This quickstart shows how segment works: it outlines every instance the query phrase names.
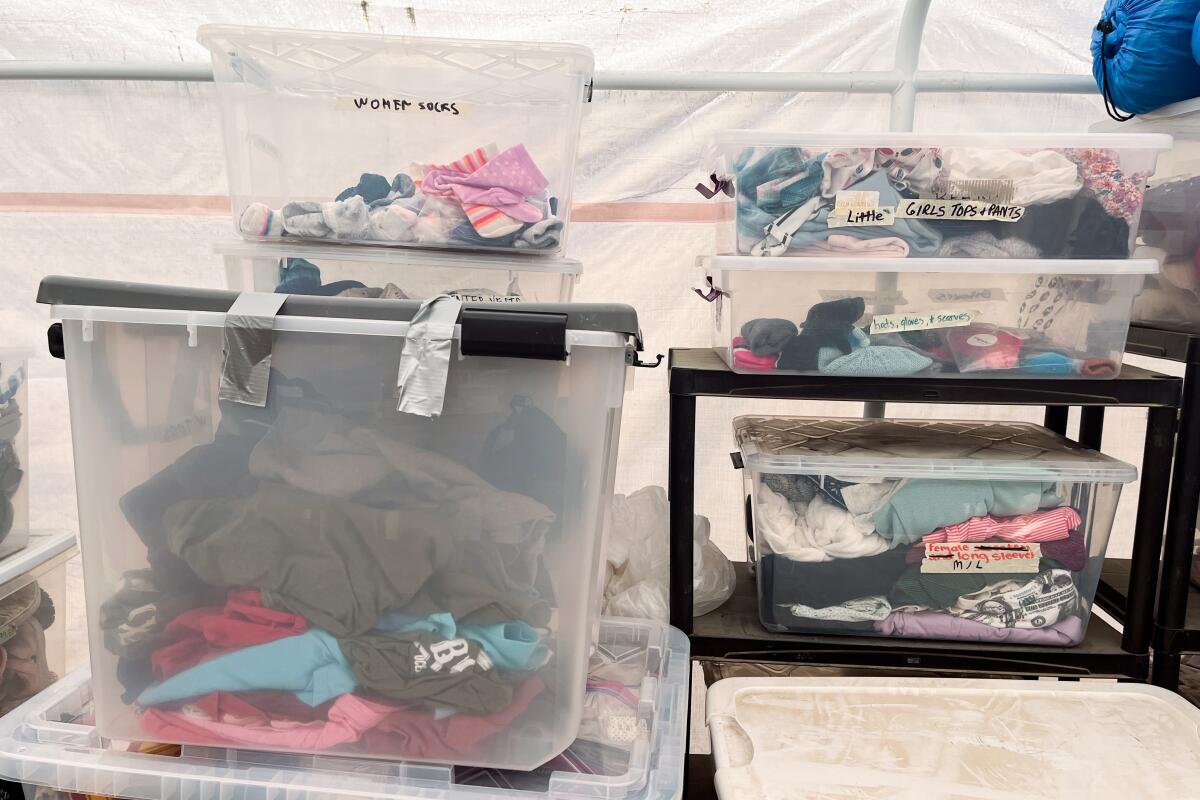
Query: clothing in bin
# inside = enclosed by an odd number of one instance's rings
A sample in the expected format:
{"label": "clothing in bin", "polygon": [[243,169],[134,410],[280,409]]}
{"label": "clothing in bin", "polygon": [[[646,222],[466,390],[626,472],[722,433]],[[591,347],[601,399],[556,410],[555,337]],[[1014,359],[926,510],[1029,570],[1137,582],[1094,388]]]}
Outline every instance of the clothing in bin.
{"label": "clothing in bin", "polygon": [[924,257],[1007,259],[1119,259],[1128,257],[1136,234],[1146,180],[1154,172],[1155,150],[1169,148],[1170,138],[1161,136],[899,135],[832,136],[730,130],[716,139],[736,191],[736,253],[755,256]]}
{"label": "clothing in bin", "polygon": [[1132,468],[1071,443],[1042,428],[1026,424],[741,417],[734,424],[747,469],[747,490],[753,499],[753,535],[757,553],[760,611],[764,624],[776,630],[1069,646],[1083,640],[1120,485],[1134,477]]}
{"label": "clothing in bin", "polygon": [[569,302],[583,266],[576,260],[550,256],[533,260],[515,255],[491,254],[487,257],[442,251],[392,249],[342,244],[305,244],[234,241],[220,242],[214,249],[224,260],[228,288],[233,290],[344,297],[423,300],[445,294],[463,301],[513,304],[535,302]]}
{"label": "clothing in bin", "polygon": [[52,598],[34,579],[0,601],[0,715],[7,713],[52,684],[57,678],[48,661],[45,631],[56,622],[56,610]]}
{"label": "clothing in bin", "polygon": [[375,173],[362,173],[357,182],[326,202],[295,200],[275,209],[253,202],[241,211],[238,222],[240,233],[253,238],[289,237],[303,239],[458,246],[472,248],[500,248],[535,251],[560,249],[563,222],[556,214],[559,198],[547,194],[548,182],[523,144],[518,143],[500,152],[494,144],[484,145],[445,164],[414,165],[410,173],[400,172],[390,179]]}
{"label": "clothing in bin", "polygon": [[[85,579],[98,607],[92,617],[97,726],[106,737],[297,752],[324,752],[528,770],[567,748],[578,732],[598,603],[594,597],[603,506],[612,490],[611,469],[633,313],[626,307],[587,305],[496,306],[288,296],[273,319],[262,406],[242,401],[240,384],[228,400],[227,338],[242,334],[231,304],[272,297],[47,278],[41,295],[61,313],[78,451],[82,536],[98,548],[85,551]],[[435,390],[437,365],[445,367],[439,409],[421,406],[400,366],[411,351],[445,353],[416,367],[426,404]],[[522,324],[542,334],[541,359],[511,355]],[[101,453],[122,468],[96,471],[87,465]],[[427,321],[447,307],[460,325]],[[570,346],[570,360],[552,357],[554,340]],[[91,338],[77,316],[86,306]],[[497,314],[509,339],[494,335]],[[146,363],[176,367],[142,371]]]}
{"label": "clothing in bin", "polygon": [[[1147,276],[1158,273],[1158,263],[1148,259],[1094,262],[1002,261],[979,267],[982,262],[956,258],[916,263],[910,259],[888,262],[793,259],[758,259],[746,256],[704,256],[699,261],[713,287],[714,341],[732,368],[743,373],[779,372],[854,377],[895,377],[922,375],[964,378],[996,376],[1038,378],[1113,378],[1119,374],[1134,299]],[[1072,268],[1052,271],[1061,264]]]}
{"label": "clothing in bin", "polygon": [[[120,499],[124,514],[147,546],[151,567],[125,573],[121,589],[101,608],[106,646],[120,657],[127,698],[140,706],[146,735],[172,741],[213,741],[307,750],[354,744],[386,754],[394,739],[424,742],[417,755],[446,758],[470,748],[521,714],[545,689],[536,672],[553,656],[537,630],[551,621],[539,556],[557,518],[551,508],[531,497],[501,489],[464,465],[321,407],[321,397],[304,391],[287,400],[288,380],[276,375],[276,403],[239,418],[237,408],[226,407],[214,442],[200,446]],[[508,447],[545,447],[546,463],[563,460],[563,434],[535,407],[518,405],[512,413],[538,421],[504,423],[542,440],[515,439]],[[498,484],[512,485],[502,452],[486,453],[484,473]],[[477,531],[481,535],[468,549],[457,546],[454,539]]]}

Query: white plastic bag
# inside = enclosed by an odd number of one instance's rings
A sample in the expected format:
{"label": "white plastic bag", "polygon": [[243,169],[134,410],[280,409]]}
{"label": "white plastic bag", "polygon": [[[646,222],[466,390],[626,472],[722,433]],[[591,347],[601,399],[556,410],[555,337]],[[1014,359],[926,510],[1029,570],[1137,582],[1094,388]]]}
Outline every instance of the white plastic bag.
{"label": "white plastic bag", "polygon": [[[666,491],[660,486],[647,486],[629,495],[616,495],[613,500],[607,544],[608,556],[607,582],[604,594],[604,614],[612,616],[645,618],[666,622],[669,618],[669,518]],[[699,616],[717,608],[729,598],[734,588],[734,569],[728,559],[710,540],[710,525],[707,518],[697,515],[693,521],[693,597],[694,615]]]}

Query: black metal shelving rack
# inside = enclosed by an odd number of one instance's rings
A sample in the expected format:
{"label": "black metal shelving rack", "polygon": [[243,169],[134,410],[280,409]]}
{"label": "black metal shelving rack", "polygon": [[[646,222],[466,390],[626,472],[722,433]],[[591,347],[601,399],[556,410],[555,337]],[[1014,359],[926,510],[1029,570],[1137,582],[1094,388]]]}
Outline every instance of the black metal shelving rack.
{"label": "black metal shelving rack", "polygon": [[[1153,662],[1151,681],[1157,685],[1177,689],[1181,655],[1200,652],[1200,592],[1189,581],[1200,491],[1200,329],[1184,330],[1135,323],[1131,326],[1126,346],[1127,352],[1185,364],[1179,422],[1172,468],[1171,486],[1152,637]],[[1132,569],[1130,560],[1107,559],[1096,603],[1124,624],[1128,624],[1130,599],[1141,592],[1140,583],[1135,589],[1131,577]]]}
{"label": "black metal shelving rack", "polygon": [[[729,369],[715,349],[671,349],[669,359],[670,623],[690,635],[693,661],[793,663],[1015,676],[1106,677],[1135,681],[1169,681],[1169,668],[1156,667],[1151,675],[1151,651],[1179,641],[1155,633],[1174,623],[1183,628],[1176,587],[1163,591],[1156,615],[1155,600],[1168,504],[1191,504],[1188,531],[1173,512],[1163,573],[1180,574],[1186,588],[1200,477],[1195,473],[1199,452],[1176,458],[1174,451],[1180,409],[1190,410],[1197,401],[1196,392],[1186,393],[1182,379],[1126,365],[1116,379],[962,378],[923,377],[875,379],[826,376],[739,374]],[[753,578],[744,564],[738,565],[735,595],[719,609],[692,619],[692,537],[695,479],[696,400],[701,397],[721,397],[909,403],[1045,406],[1045,425],[1065,435],[1070,407],[1080,407],[1079,442],[1100,450],[1106,407],[1144,407],[1148,409],[1132,558],[1107,570],[1097,601],[1122,621],[1122,634],[1094,615],[1083,642],[1073,648],[1011,646],[1000,643],[942,642],[861,637],[784,634],[768,631],[760,624]],[[709,756],[690,756],[689,775],[712,774]],[[1200,597],[1194,597],[1197,640],[1200,646]],[[1171,495],[1173,464],[1177,489]]]}

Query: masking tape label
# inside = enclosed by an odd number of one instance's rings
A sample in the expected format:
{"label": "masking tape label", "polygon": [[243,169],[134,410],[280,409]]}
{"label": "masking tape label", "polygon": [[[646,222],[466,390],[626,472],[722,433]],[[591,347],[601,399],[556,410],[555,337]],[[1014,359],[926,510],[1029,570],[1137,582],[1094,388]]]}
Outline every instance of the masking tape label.
{"label": "masking tape label", "polygon": [[1017,222],[1024,216],[1025,206],[989,202],[980,200],[953,200],[915,199],[901,202],[894,210],[894,216],[898,219],[912,218],[917,219],[995,221],[1008,222]]}
{"label": "masking tape label", "polygon": [[879,315],[873,317],[869,333],[872,335],[879,334],[966,326],[972,323],[976,313],[969,310],[944,310]]}
{"label": "masking tape label", "polygon": [[920,573],[946,574],[951,573],[1038,573],[1041,556],[1040,544],[1021,542],[990,542],[976,543],[956,542],[952,543],[925,543],[925,554],[920,567]]}

